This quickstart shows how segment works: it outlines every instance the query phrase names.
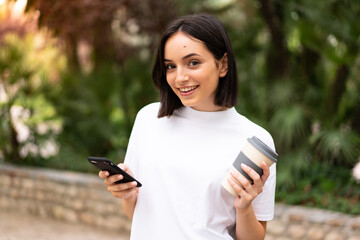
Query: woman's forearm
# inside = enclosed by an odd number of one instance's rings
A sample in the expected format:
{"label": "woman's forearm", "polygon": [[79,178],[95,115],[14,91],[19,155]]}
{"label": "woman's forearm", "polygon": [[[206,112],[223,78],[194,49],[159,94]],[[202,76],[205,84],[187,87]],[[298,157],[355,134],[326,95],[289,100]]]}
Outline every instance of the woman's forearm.
{"label": "woman's forearm", "polygon": [[122,203],[123,209],[126,215],[131,219],[133,218],[134,211],[137,199],[137,194],[133,196],[128,198],[122,199]]}
{"label": "woman's forearm", "polygon": [[256,217],[254,212],[252,206],[251,206],[245,210],[236,210],[236,240],[262,240],[265,238],[266,226],[266,222],[259,222]]}

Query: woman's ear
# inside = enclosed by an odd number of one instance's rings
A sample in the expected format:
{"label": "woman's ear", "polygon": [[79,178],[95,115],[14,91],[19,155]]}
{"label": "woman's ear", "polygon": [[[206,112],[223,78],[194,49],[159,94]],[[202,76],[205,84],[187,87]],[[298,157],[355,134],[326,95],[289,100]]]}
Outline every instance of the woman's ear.
{"label": "woman's ear", "polygon": [[227,53],[225,53],[222,58],[221,57],[219,64],[220,62],[219,67],[220,72],[219,75],[221,77],[225,77],[228,71],[228,58]]}

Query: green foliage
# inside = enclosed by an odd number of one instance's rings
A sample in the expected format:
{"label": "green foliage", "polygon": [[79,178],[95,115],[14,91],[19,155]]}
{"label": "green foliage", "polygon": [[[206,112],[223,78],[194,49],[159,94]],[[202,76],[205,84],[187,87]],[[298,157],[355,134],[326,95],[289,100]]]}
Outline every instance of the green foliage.
{"label": "green foliage", "polygon": [[[278,129],[274,134],[277,140],[281,145],[288,149],[290,147],[296,144],[298,139],[303,139],[305,134],[307,134],[308,130],[306,115],[303,107],[298,104],[293,104],[295,105],[286,106],[276,111],[272,117],[270,123],[273,129]],[[281,126],[281,128],[278,127]]]}
{"label": "green foliage", "polygon": [[[276,192],[276,200],[280,202],[285,202],[289,204],[305,205],[311,207],[319,207],[348,213],[356,215],[360,214],[359,198],[360,192],[358,185],[352,177],[348,168],[340,166],[335,166],[325,163],[314,162],[311,166],[305,169],[302,169],[302,174],[298,176],[287,175],[288,179],[296,178],[296,183],[290,188],[286,187],[287,191],[280,190]],[[281,190],[283,186],[278,186]]]}
{"label": "green foliage", "polygon": [[288,193],[293,191],[298,188],[297,184],[298,184],[299,179],[302,179],[304,174],[310,169],[311,165],[311,155],[307,149],[306,145],[293,151],[289,151],[289,152],[282,155],[277,166],[277,193]]}
{"label": "green foliage", "polygon": [[310,139],[311,146],[315,146],[315,151],[319,153],[323,156],[324,160],[334,165],[341,164],[351,167],[355,164],[360,152],[359,145],[360,147],[360,138],[358,134],[351,132],[349,127],[345,127],[338,129],[326,129],[322,130],[317,133],[312,135]]}
{"label": "green foliage", "polygon": [[5,161],[17,163],[30,163],[37,164],[41,159],[47,158],[57,152],[57,144],[55,138],[61,127],[61,117],[57,115],[55,107],[45,98],[44,91],[50,79],[51,74],[56,74],[57,70],[62,68],[64,59],[53,46],[51,40],[45,44],[42,44],[41,36],[36,34],[30,34],[23,39],[13,34],[9,34],[4,37],[0,50],[0,89],[1,93],[0,106],[0,155]]}
{"label": "green foliage", "polygon": [[94,169],[86,161],[87,156],[104,156],[109,158],[116,162],[122,162],[124,157],[133,122],[138,111],[146,104],[155,100],[155,92],[153,87],[146,87],[145,81],[150,81],[149,70],[150,63],[129,59],[124,66],[120,67],[115,65],[104,65],[87,74],[70,72],[63,75],[62,80],[56,87],[47,93],[49,98],[54,105],[58,106],[58,112],[64,119],[63,130],[59,137],[62,147],[59,154],[51,159],[51,167],[73,169],[71,170],[90,171]]}

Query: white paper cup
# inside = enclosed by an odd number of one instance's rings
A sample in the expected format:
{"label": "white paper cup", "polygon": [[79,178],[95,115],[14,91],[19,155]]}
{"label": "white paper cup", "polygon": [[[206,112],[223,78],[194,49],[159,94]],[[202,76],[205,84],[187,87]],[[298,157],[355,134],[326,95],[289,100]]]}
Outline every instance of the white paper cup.
{"label": "white paper cup", "polygon": [[238,181],[231,176],[230,171],[237,172],[241,174],[245,177],[252,183],[254,183],[250,176],[244,172],[241,168],[242,163],[250,167],[254,170],[261,176],[263,175],[263,171],[261,167],[261,164],[263,161],[270,167],[272,164],[277,162],[278,154],[269,147],[259,139],[254,136],[252,138],[248,138],[247,142],[242,150],[239,154],[231,167],[224,178],[221,184],[226,190],[234,196],[238,196],[238,194],[232,187],[228,182],[228,178],[230,178],[235,182],[241,186],[242,186]]}

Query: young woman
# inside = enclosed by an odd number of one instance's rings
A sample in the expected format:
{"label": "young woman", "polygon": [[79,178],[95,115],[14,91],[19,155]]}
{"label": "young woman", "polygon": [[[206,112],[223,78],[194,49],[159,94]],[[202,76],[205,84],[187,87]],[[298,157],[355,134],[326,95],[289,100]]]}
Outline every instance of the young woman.
{"label": "young woman", "polygon": [[235,198],[221,186],[221,181],[246,142],[247,138],[255,136],[274,149],[274,143],[269,133],[237,112],[234,107],[237,101],[237,77],[235,61],[229,38],[221,23],[214,17],[207,15],[192,15],[179,18],[170,24],[162,36],[153,70],[153,82],[160,91],[160,103],[154,103],[144,107],[137,115],[130,139],[124,164],[118,165],[143,183],[143,187],[136,189],[136,183],[114,184],[117,180],[122,179],[121,175],[108,176],[108,172],[100,172],[99,177],[104,178],[109,191],[116,197],[122,199],[124,212],[132,219],[131,239],[137,240],[150,239],[193,239],[197,240],[242,239],[264,239],[266,228],[266,222],[272,219],[274,214],[274,200],[276,176],[275,163],[269,168],[264,162],[262,166],[264,174],[260,177],[256,172],[247,166],[243,166],[243,170],[253,179],[253,184],[240,174],[232,174],[241,184],[228,180],[239,196]]}

